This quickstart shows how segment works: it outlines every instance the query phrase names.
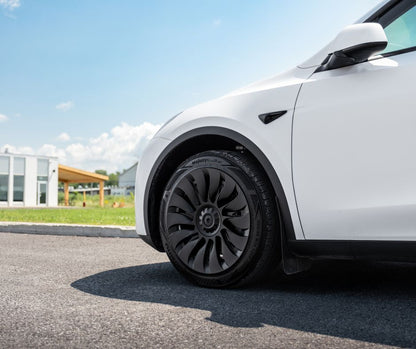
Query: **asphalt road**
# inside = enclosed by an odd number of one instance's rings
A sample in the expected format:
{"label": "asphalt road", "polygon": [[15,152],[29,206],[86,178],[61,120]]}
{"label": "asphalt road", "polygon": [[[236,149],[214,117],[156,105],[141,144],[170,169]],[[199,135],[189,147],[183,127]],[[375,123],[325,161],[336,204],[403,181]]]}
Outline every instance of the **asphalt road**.
{"label": "asphalt road", "polygon": [[164,254],[157,253],[138,239],[97,238],[27,235],[0,233],[0,348],[98,347],[185,348],[205,347],[214,348],[334,348],[338,347],[361,348],[372,348],[392,346],[416,347],[416,265],[365,264],[361,263],[318,263],[310,272],[290,278],[282,278],[251,288],[236,290],[210,290],[195,287],[180,277],[168,262]]}

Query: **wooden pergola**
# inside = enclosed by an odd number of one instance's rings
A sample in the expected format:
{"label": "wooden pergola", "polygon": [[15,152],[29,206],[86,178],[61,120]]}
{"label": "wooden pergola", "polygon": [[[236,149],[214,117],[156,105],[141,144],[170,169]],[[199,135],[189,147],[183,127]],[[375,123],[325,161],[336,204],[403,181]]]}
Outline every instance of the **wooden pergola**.
{"label": "wooden pergola", "polygon": [[110,178],[107,176],[103,175],[82,170],[59,164],[58,167],[58,180],[64,183],[64,190],[65,206],[69,206],[69,183],[99,183],[99,187],[100,205],[102,208],[104,205],[104,182]]}

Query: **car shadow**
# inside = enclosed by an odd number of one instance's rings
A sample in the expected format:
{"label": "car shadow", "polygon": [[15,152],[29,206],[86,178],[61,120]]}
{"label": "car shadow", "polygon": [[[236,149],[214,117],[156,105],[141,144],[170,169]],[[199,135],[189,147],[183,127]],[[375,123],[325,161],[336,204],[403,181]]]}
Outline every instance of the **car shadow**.
{"label": "car shadow", "polygon": [[252,288],[228,290],[205,289],[191,285],[176,272],[170,263],[162,263],[129,267],[102,272],[73,282],[71,286],[83,292],[104,297],[133,301],[157,303],[211,311],[212,315],[207,320],[234,327],[260,327],[264,324],[327,335],[382,344],[406,347],[416,347],[416,266],[409,264],[399,264],[344,262],[320,262],[315,264],[311,271],[290,277],[280,276],[269,282]]}

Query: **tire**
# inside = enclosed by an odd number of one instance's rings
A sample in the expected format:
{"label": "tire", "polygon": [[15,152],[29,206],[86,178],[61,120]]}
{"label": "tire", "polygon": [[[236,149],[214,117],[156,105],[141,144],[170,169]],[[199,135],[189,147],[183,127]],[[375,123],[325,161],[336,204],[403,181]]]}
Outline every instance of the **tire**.
{"label": "tire", "polygon": [[177,270],[193,283],[205,287],[220,288],[241,286],[258,281],[268,275],[271,270],[275,270],[281,258],[278,212],[273,191],[267,177],[259,167],[247,154],[228,151],[208,151],[193,156],[180,165],[169,181],[164,192],[160,210],[161,237],[166,253]]}

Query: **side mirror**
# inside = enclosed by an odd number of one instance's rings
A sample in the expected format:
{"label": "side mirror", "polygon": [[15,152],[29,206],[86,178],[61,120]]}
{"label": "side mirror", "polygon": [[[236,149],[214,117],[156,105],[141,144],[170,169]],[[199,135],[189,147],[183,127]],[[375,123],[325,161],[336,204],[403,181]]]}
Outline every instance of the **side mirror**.
{"label": "side mirror", "polygon": [[331,50],[328,56],[322,64],[319,71],[331,70],[359,63],[365,62],[371,56],[382,51],[387,47],[388,41],[384,30],[380,24],[376,23],[363,23],[348,26],[341,31],[330,46]]}

